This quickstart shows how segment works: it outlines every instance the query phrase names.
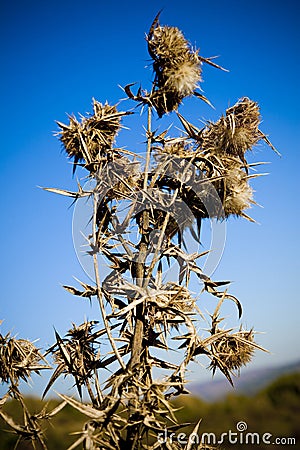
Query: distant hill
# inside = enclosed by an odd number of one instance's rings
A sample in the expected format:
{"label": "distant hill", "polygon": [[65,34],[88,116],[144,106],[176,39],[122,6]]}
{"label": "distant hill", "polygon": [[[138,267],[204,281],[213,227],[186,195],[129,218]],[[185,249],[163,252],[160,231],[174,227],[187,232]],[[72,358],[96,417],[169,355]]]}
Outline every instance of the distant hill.
{"label": "distant hill", "polygon": [[222,399],[228,394],[242,394],[251,396],[256,394],[260,390],[282,375],[283,375],[295,372],[300,372],[300,361],[286,365],[251,370],[241,375],[241,377],[233,379],[234,383],[234,389],[229,383],[225,377],[221,378],[219,377],[203,383],[190,383],[188,386],[188,390],[194,395],[210,402]]}
{"label": "distant hill", "polygon": [[[275,444],[275,438],[285,439],[283,445],[276,445],[276,449],[284,449],[289,448],[300,449],[300,430],[299,426],[300,410],[300,363],[273,369],[257,370],[252,370],[252,375],[258,374],[260,381],[268,379],[271,370],[273,378],[277,372],[282,374],[266,386],[256,394],[250,397],[237,395],[231,395],[213,402],[204,401],[197,396],[181,395],[174,397],[172,402],[175,409],[178,422],[185,425],[182,430],[173,429],[178,433],[182,431],[188,436],[192,434],[195,424],[200,422],[199,435],[211,433],[218,439],[225,434],[224,446],[212,448],[228,449],[233,447],[237,450],[248,450],[252,448],[263,450],[270,450],[270,444]],[[67,404],[50,422],[46,419],[42,425],[49,450],[66,450],[66,448],[75,448],[74,443],[88,418]],[[228,442],[228,430],[239,430],[238,423],[246,425],[244,429],[255,435],[260,439],[259,444],[254,446],[243,440],[233,445]],[[0,417],[0,450],[11,450],[15,448],[17,437],[7,423]],[[45,401],[31,397],[25,397],[25,402],[29,411],[35,415],[45,407],[50,412],[59,404],[60,400]],[[24,419],[20,405],[16,400],[9,400],[2,406],[6,414],[14,419],[15,423],[22,424]],[[18,450],[33,450],[30,441],[25,439],[17,446]],[[268,444],[264,444],[260,438],[266,434],[273,439]],[[256,377],[249,377],[249,386],[258,386]],[[202,386],[207,393],[212,385],[215,390],[216,381]],[[229,389],[218,390],[219,395],[224,395]],[[238,392],[232,389],[233,394]],[[38,444],[37,449],[42,449]],[[286,445],[288,438],[290,443]]]}

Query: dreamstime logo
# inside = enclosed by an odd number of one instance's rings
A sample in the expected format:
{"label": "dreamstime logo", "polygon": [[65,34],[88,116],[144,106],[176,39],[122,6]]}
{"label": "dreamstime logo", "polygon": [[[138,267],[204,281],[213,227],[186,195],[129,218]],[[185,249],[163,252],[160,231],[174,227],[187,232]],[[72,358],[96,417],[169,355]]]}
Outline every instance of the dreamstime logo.
{"label": "dreamstime logo", "polygon": [[247,431],[249,425],[244,421],[239,421],[236,425],[236,431],[229,430],[222,433],[218,436],[214,433],[210,432],[210,433],[205,432],[201,434],[194,432],[188,435],[185,433],[179,433],[178,435],[166,431],[157,435],[157,440],[159,444],[176,442],[182,446],[188,444],[190,449],[194,445],[204,444],[207,445],[233,444],[258,445],[296,445],[296,437],[274,437],[271,433],[267,432],[263,434],[256,432],[251,432]]}
{"label": "dreamstime logo", "polygon": [[[120,195],[114,208],[116,237],[122,235],[125,240],[132,236],[131,226],[134,219],[144,210],[159,211],[164,215],[168,213],[170,218],[181,233],[193,223],[195,218],[188,201],[184,201],[178,194],[178,186],[184,186],[185,192],[191,193],[199,202],[199,208],[204,208],[209,226],[205,226],[205,232],[210,235],[205,242],[208,253],[201,261],[201,269],[205,275],[211,276],[217,267],[223,254],[226,236],[226,225],[222,203],[216,190],[210,181],[197,166],[178,157],[171,156],[166,158],[163,170],[163,179],[174,180],[174,190],[177,194],[171,194],[162,188],[155,187],[155,183],[146,190],[134,188],[128,197]],[[103,201],[114,189],[118,191],[122,186],[128,186],[128,178],[138,176],[138,171],[135,172],[133,163],[128,170],[117,160],[109,164],[105,168],[98,176],[98,181],[92,179],[88,181],[83,188],[84,192],[91,193],[78,199],[75,204],[73,219],[73,241],[78,260],[86,274],[93,280],[94,272],[92,258],[89,258],[90,244],[93,222],[92,218],[96,200],[98,208],[103,206]],[[153,254],[162,231],[154,229],[150,234],[149,252]],[[186,240],[189,254],[198,251],[200,244],[190,237]],[[104,258],[100,254],[98,261],[100,274],[104,277],[108,274],[108,268]],[[148,177],[153,179],[153,173],[149,173]],[[163,273],[173,270],[172,266]],[[136,257],[137,253],[133,253],[132,260]]]}
{"label": "dreamstime logo", "polygon": [[236,426],[237,430],[241,432],[243,432],[247,430],[247,426],[248,427],[246,422],[242,421],[241,421],[237,423]]}

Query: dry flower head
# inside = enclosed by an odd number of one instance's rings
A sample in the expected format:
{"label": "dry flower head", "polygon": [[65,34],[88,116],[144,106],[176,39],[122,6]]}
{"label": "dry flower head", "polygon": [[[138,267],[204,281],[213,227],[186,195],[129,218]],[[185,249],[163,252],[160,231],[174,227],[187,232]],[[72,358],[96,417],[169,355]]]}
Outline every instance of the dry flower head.
{"label": "dry flower head", "polygon": [[233,106],[226,110],[226,115],[221,117],[216,123],[208,123],[208,125],[201,135],[203,139],[201,143],[203,151],[206,151],[219,154],[226,154],[240,157],[244,162],[244,154],[254,146],[263,137],[258,127],[261,121],[259,107],[257,103],[246,97],[244,97]]}
{"label": "dry flower head", "polygon": [[209,367],[213,372],[218,368],[224,373],[230,376],[229,374],[235,371],[239,371],[241,368],[249,363],[253,357],[254,351],[258,346],[254,343],[254,334],[252,330],[248,331],[240,331],[234,334],[226,333],[222,335],[213,342],[211,352],[213,356]]}
{"label": "dry flower head", "polygon": [[117,134],[121,127],[121,117],[131,113],[125,112],[118,112],[116,105],[103,104],[93,99],[93,114],[86,117],[82,116],[79,122],[75,116],[69,116],[69,124],[67,125],[57,121],[57,125],[62,129],[57,133],[69,157],[74,159],[74,172],[78,162],[84,162],[84,165],[92,172],[98,169],[102,160],[112,161],[114,157],[113,146]]}
{"label": "dry flower head", "polygon": [[147,37],[149,54],[154,59],[153,66],[155,74],[155,83],[156,89],[151,96],[151,100],[157,111],[159,116],[171,111],[177,109],[184,97],[192,95],[197,87],[201,77],[201,61],[198,56],[198,51],[193,50],[189,43],[178,28],[166,26],[160,26],[157,19],[153,24]]}
{"label": "dry flower head", "polygon": [[4,336],[0,333],[0,380],[6,383],[10,383],[15,386],[17,386],[20,378],[26,381],[30,378],[31,372],[39,373],[39,371],[49,367],[43,364],[44,358],[40,352],[31,341],[24,339],[16,339],[8,334]]}

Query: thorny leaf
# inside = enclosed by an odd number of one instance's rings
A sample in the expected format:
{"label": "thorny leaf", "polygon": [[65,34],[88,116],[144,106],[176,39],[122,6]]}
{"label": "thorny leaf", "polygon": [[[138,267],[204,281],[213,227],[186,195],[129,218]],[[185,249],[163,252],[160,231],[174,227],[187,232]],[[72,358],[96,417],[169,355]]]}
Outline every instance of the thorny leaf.
{"label": "thorny leaf", "polygon": [[74,192],[56,188],[42,188],[43,190],[61,195],[66,196],[77,199],[80,198],[89,196],[93,193],[86,191],[88,192],[83,191],[81,187],[78,192]]}
{"label": "thorny leaf", "polygon": [[92,296],[96,296],[98,291],[96,287],[93,287],[89,285],[84,285],[82,286],[86,289],[83,291],[81,291],[71,286],[63,285],[64,290],[65,289],[72,294],[78,296],[82,297],[86,297],[91,298]]}
{"label": "thorny leaf", "polygon": [[83,414],[95,420],[103,422],[106,416],[105,411],[97,410],[90,405],[85,404],[63,394],[58,394],[63,400]]}

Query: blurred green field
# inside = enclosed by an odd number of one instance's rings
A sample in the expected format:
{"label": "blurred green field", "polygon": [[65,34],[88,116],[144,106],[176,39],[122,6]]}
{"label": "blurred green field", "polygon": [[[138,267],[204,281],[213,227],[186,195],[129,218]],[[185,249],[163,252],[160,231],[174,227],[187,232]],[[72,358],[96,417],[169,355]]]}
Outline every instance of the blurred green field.
{"label": "blurred green field", "polygon": [[[281,377],[253,397],[230,395],[223,400],[213,403],[207,403],[198,398],[189,396],[180,396],[174,402],[175,406],[179,408],[177,415],[179,422],[197,422],[202,418],[198,433],[199,437],[204,433],[214,433],[218,440],[222,434],[230,431],[237,432],[236,424],[244,421],[247,425],[247,430],[243,432],[242,438],[237,434],[238,440],[245,439],[246,433],[258,433],[260,437],[259,445],[254,442],[229,444],[226,440],[220,445],[221,449],[231,448],[242,449],[248,449],[252,448],[263,449],[269,449],[271,444],[264,444],[261,439],[263,433],[269,433],[273,436],[268,438],[272,444],[276,438],[286,438],[285,444],[273,444],[279,449],[289,448],[300,449],[300,372]],[[66,450],[76,439],[76,435],[70,434],[81,430],[85,421],[85,417],[77,411],[67,405],[59,414],[52,419],[51,423],[44,422],[44,428],[49,450]],[[0,450],[13,450],[16,442],[16,436],[0,418]],[[13,417],[16,422],[22,423],[22,414],[16,401],[9,401],[3,409],[9,415]],[[26,398],[26,402],[30,411],[34,413],[39,412],[46,403],[34,398]],[[23,441],[18,446],[18,450],[27,450],[32,449],[30,442]],[[59,403],[51,399],[49,403],[49,410]],[[182,429],[188,435],[192,432],[193,426]],[[296,438],[296,444],[288,443],[287,438]]]}

